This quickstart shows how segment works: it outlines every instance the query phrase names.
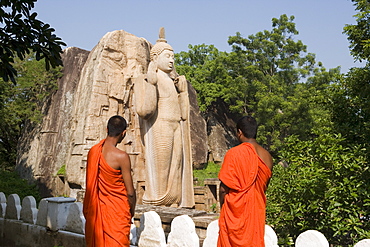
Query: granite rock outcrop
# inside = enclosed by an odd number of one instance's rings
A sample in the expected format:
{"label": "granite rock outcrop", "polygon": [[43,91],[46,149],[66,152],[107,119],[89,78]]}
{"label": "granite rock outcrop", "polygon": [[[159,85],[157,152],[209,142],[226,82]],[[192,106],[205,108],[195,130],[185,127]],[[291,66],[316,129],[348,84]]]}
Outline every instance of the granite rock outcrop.
{"label": "granite rock outcrop", "polygon": [[58,90],[45,103],[44,111],[45,115],[41,123],[35,127],[25,126],[23,133],[18,143],[16,171],[23,177],[31,181],[35,179],[38,183],[42,197],[60,195],[64,195],[64,187],[63,176],[57,176],[58,171],[66,162],[68,150],[68,144],[70,141],[70,135],[69,131],[71,127],[72,113],[74,98],[82,69],[90,52],[77,48],[71,47],[64,50],[62,58],[64,65],[63,71],[64,76],[57,82]]}
{"label": "granite rock outcrop", "polygon": [[[87,154],[90,148],[106,135],[106,123],[110,116],[118,114],[123,116],[129,124],[126,138],[118,147],[126,151],[129,155],[133,165],[133,177],[138,196],[138,200],[140,204],[145,186],[145,159],[143,152],[142,136],[140,136],[140,119],[136,113],[134,101],[135,97],[133,86],[138,78],[145,76],[149,64],[151,43],[145,39],[120,30],[107,33],[94,48],[91,52],[73,47],[67,48],[62,55],[64,65],[63,76],[58,82],[58,89],[45,104],[46,114],[41,123],[35,127],[26,127],[24,133],[19,141],[17,163],[16,168],[23,178],[30,180],[37,180],[43,197],[64,195],[74,197],[81,202],[85,185],[85,170]],[[232,130],[233,121],[219,110],[205,120],[200,113],[194,88],[188,82],[188,87],[190,107],[190,130],[191,134],[193,167],[199,168],[209,160],[221,163],[224,153],[236,142]],[[57,174],[65,167],[65,172]]]}

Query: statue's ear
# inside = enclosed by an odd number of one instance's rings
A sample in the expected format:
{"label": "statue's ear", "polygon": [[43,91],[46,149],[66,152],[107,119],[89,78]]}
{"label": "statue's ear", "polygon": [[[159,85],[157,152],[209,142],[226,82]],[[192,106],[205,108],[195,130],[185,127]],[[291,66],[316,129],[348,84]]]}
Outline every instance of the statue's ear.
{"label": "statue's ear", "polygon": [[156,54],[154,54],[153,57],[153,62],[156,63],[157,63],[158,59],[158,55]]}

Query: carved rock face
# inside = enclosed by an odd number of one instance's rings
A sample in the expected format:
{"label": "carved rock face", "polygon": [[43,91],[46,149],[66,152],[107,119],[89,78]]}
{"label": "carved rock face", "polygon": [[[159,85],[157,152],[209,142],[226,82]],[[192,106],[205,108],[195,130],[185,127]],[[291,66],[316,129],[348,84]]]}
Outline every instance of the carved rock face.
{"label": "carved rock face", "polygon": [[117,147],[129,153],[134,169],[134,181],[141,181],[145,178],[140,174],[144,164],[144,159],[142,155],[141,137],[138,133],[139,125],[139,119],[135,112],[133,88],[134,81],[145,73],[149,63],[150,50],[151,44],[143,38],[139,38],[122,30],[108,33],[101,39],[96,47],[92,50],[88,59],[82,71],[74,103],[74,109],[71,132],[70,152],[66,164],[66,174],[70,191],[66,193],[73,197],[77,196],[77,193],[85,188],[85,171],[87,154],[90,148],[106,136],[106,125],[109,118],[114,115],[120,115],[124,117],[128,123],[127,136]]}
{"label": "carved rock face", "polygon": [[[145,165],[145,158],[143,154],[142,137],[139,130],[141,121],[137,115],[134,102],[135,95],[133,91],[133,86],[138,78],[145,75],[149,64],[151,44],[143,38],[139,38],[122,30],[108,33],[102,38],[94,49],[90,52],[76,48],[67,48],[62,55],[64,65],[63,76],[58,82],[58,90],[46,104],[47,113],[40,125],[33,129],[27,129],[19,142],[18,152],[17,169],[23,178],[30,180],[38,180],[44,196],[58,196],[65,195],[79,198],[79,192],[85,188],[85,169],[87,153],[91,147],[106,136],[106,124],[110,116],[118,114],[123,116],[128,122],[127,136],[118,147],[129,153],[133,167],[133,177],[138,194],[138,201],[140,201],[141,186],[145,179],[144,171]],[[190,127],[192,146],[193,165],[197,166],[207,162],[208,147],[207,140],[206,123],[199,111],[196,98],[196,93],[192,86],[188,84],[190,107]],[[66,165],[66,171],[64,175],[56,176],[57,172],[64,165]]]}

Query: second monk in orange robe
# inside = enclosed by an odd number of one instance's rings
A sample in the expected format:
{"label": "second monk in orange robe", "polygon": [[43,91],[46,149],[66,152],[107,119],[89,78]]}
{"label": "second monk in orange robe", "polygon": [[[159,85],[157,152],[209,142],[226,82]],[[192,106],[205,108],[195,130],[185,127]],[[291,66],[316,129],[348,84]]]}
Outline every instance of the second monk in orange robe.
{"label": "second monk in orange robe", "polygon": [[92,147],[89,151],[86,170],[86,189],[83,207],[83,212],[86,219],[85,232],[86,247],[109,247],[130,246],[130,241],[129,236],[130,232],[131,220],[134,215],[136,197],[131,175],[131,167],[130,160],[127,153],[116,148],[117,143],[121,142],[125,135],[127,124],[124,118],[120,116],[112,116],[108,122],[108,136],[98,144]]}
{"label": "second monk in orange robe", "polygon": [[239,120],[237,124],[237,135],[241,144],[229,150],[226,154],[219,175],[221,181],[220,192],[220,197],[221,211],[219,221],[219,229],[218,247],[264,247],[264,238],[265,216],[266,200],[265,193],[269,181],[272,175],[272,157],[264,148],[257,144],[255,139],[257,134],[257,124],[254,118],[247,116]]}

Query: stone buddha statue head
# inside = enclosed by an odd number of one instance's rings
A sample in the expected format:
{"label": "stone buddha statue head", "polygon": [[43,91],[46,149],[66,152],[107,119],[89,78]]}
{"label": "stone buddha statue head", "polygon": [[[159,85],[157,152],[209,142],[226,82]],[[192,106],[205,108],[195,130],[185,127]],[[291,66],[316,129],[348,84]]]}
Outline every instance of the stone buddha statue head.
{"label": "stone buddha statue head", "polygon": [[167,42],[165,38],[164,28],[162,27],[160,30],[159,34],[159,38],[156,43],[153,47],[150,52],[150,57],[151,61],[155,63],[157,65],[157,69],[159,69],[167,73],[170,73],[174,68],[174,54],[173,49]]}
{"label": "stone buddha statue head", "polygon": [[159,69],[160,70],[168,74],[170,74],[170,77],[173,78],[177,75],[174,65],[174,54],[173,49],[167,42],[165,38],[165,34],[163,26],[160,30],[159,34],[159,38],[156,43],[152,48],[150,52],[150,62],[148,70],[148,74],[150,78],[150,82],[155,85],[157,77],[156,79],[153,74],[153,73],[157,73]]}
{"label": "stone buddha statue head", "polygon": [[167,50],[168,51],[172,51],[173,53],[173,49],[164,39],[160,39],[156,41],[158,42],[152,47],[152,48],[150,52],[150,60],[153,61],[154,61],[155,57],[161,55],[163,51]]}

